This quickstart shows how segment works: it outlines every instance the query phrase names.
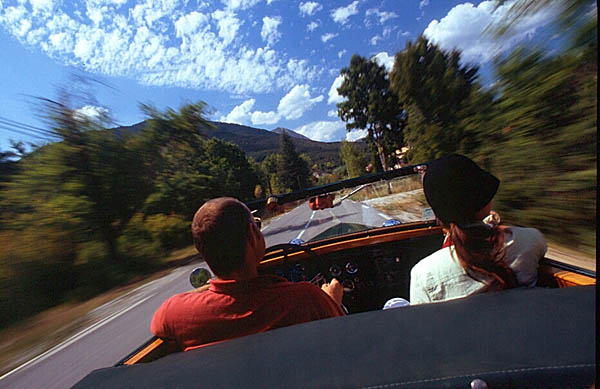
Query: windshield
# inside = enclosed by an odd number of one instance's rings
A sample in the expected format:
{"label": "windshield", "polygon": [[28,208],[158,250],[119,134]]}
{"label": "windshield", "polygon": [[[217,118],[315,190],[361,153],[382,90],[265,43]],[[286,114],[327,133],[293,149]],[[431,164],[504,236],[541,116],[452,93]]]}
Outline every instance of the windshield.
{"label": "windshield", "polygon": [[434,216],[425,199],[419,173],[413,173],[406,176],[376,181],[346,188],[323,195],[306,197],[280,206],[273,212],[266,210],[262,217],[262,231],[268,247],[283,243],[299,243],[319,240],[375,228],[434,219]]}

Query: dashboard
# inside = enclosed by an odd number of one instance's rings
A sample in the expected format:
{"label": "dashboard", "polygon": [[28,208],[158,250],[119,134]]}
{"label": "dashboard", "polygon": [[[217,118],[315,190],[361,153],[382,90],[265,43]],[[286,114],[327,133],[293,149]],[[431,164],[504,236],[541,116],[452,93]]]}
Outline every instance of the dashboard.
{"label": "dashboard", "polygon": [[381,309],[385,302],[392,297],[401,297],[409,299],[410,270],[418,261],[436,251],[441,247],[443,238],[441,234],[430,235],[383,243],[367,245],[360,247],[337,250],[321,255],[311,252],[302,259],[293,261],[285,259],[279,263],[262,265],[259,269],[260,274],[274,274],[285,278],[293,282],[307,281],[320,285],[324,282],[328,282],[335,277],[344,287],[343,303],[349,313],[354,313]]}

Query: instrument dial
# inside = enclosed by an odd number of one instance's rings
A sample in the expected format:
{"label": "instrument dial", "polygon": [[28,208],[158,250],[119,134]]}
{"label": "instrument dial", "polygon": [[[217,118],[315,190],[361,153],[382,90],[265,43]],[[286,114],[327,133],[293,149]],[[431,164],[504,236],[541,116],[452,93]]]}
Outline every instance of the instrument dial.
{"label": "instrument dial", "polygon": [[355,274],[358,270],[358,266],[352,262],[347,262],[346,266],[345,266],[347,274]]}
{"label": "instrument dial", "polygon": [[332,277],[337,277],[341,275],[342,271],[342,270],[339,265],[338,265],[335,264],[330,266],[329,271]]}

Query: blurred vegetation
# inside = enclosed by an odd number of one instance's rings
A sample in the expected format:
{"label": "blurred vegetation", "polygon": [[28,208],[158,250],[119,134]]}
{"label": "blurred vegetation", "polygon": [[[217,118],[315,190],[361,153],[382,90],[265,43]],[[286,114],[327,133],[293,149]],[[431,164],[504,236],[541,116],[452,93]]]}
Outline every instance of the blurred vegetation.
{"label": "blurred vegetation", "polygon": [[[396,107],[407,113],[403,135],[410,163],[421,163],[448,153],[461,153],[469,156],[499,177],[502,182],[494,206],[509,224],[528,225],[540,228],[549,239],[589,253],[595,253],[597,176],[597,5],[590,0],[549,1],[521,0],[513,3],[506,18],[488,28],[486,32],[500,39],[525,18],[541,11],[555,15],[555,21],[546,27],[546,33],[560,38],[545,46],[521,45],[494,61],[495,79],[493,86],[484,87],[479,83],[478,68],[462,62],[460,51],[446,52],[423,36],[407,44],[404,50],[396,54],[394,66],[389,76],[391,91],[397,95]],[[375,122],[380,127],[393,128],[393,123],[383,114],[362,84],[351,77],[343,86],[358,85],[351,93],[340,87],[337,92],[351,99],[346,105],[360,114],[362,119],[353,118],[353,126],[366,129]],[[341,155],[349,172],[357,157],[345,149]],[[356,56],[341,73],[352,77],[350,69],[357,68],[360,57]],[[337,112],[344,121],[350,117],[340,104]],[[359,73],[363,78],[371,74],[365,70]],[[362,105],[354,102],[361,97]]]}
{"label": "blurred vegetation", "polygon": [[5,325],[58,303],[87,297],[125,281],[137,274],[156,270],[162,256],[170,250],[190,244],[189,223],[194,212],[205,200],[219,196],[233,196],[245,201],[252,199],[263,175],[258,164],[247,159],[239,147],[221,140],[202,137],[197,129],[211,126],[204,118],[205,103],[187,105],[176,111],[170,109],[160,112],[148,106],[143,107],[148,117],[148,124],[140,132],[120,133],[105,128],[107,122],[93,120],[79,114],[65,102],[44,100],[48,122],[59,141],[45,145],[27,153],[17,144],[14,152],[2,152],[0,183],[0,243],[3,247],[0,265],[0,325]]}

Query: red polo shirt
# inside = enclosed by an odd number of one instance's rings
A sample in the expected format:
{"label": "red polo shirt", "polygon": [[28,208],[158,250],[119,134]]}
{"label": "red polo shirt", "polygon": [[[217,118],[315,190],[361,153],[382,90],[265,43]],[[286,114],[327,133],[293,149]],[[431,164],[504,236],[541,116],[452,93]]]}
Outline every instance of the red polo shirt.
{"label": "red polo shirt", "polygon": [[309,321],[344,315],[342,308],[317,286],[306,282],[292,283],[281,277],[266,275],[247,280],[238,281],[232,280],[211,280],[210,288],[204,292],[189,292],[176,295],[166,300],[156,312],[151,322],[151,331],[159,337],[175,341],[181,349],[186,351],[204,344],[247,335]]}

